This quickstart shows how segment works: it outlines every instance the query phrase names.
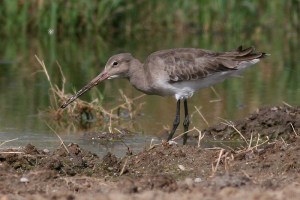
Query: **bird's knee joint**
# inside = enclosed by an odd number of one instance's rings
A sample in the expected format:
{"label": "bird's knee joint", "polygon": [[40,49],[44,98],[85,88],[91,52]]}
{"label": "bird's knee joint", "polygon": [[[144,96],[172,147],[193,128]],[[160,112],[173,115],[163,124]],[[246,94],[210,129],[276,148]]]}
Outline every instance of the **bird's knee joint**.
{"label": "bird's knee joint", "polygon": [[188,126],[190,123],[189,117],[186,117],[183,123],[184,126]]}
{"label": "bird's knee joint", "polygon": [[173,122],[173,126],[178,126],[180,122],[179,120],[176,120]]}

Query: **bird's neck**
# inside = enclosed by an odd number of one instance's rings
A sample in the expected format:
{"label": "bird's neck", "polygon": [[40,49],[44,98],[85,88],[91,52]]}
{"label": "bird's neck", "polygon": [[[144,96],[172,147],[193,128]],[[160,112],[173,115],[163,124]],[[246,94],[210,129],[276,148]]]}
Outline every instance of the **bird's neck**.
{"label": "bird's neck", "polygon": [[147,77],[144,70],[143,64],[137,59],[133,59],[130,66],[129,71],[128,77],[131,84],[138,90],[148,94],[150,92],[150,88],[149,86]]}

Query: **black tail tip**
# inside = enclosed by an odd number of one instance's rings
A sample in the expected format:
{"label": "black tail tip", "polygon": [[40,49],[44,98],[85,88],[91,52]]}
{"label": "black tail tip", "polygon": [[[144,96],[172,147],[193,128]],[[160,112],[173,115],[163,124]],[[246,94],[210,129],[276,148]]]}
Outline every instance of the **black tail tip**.
{"label": "black tail tip", "polygon": [[272,54],[270,54],[263,52],[262,52],[260,57],[258,58],[264,58],[271,55]]}
{"label": "black tail tip", "polygon": [[251,52],[255,51],[255,47],[253,46],[251,46],[247,48],[243,48],[243,45],[240,45],[236,50],[236,51],[241,52],[251,50]]}

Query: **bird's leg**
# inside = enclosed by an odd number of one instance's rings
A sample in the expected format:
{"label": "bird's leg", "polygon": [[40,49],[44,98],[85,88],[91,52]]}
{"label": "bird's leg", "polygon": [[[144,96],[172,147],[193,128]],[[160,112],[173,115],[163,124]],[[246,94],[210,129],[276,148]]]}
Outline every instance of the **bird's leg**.
{"label": "bird's leg", "polygon": [[171,140],[180,122],[180,99],[177,100],[176,114],[175,119],[173,123],[173,128],[171,132],[170,132],[168,137],[168,141]]}
{"label": "bird's leg", "polygon": [[[187,99],[184,99],[184,104],[185,118],[183,124],[184,128],[184,132],[186,132],[188,131],[188,128],[190,123],[188,111]],[[185,133],[183,136],[183,145],[185,145],[187,141],[188,136],[187,133]]]}

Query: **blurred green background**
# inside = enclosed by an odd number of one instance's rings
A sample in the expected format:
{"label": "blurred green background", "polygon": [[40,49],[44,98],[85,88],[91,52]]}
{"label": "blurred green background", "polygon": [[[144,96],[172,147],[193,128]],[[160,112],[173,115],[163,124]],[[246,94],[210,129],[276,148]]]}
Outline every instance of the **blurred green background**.
{"label": "blurred green background", "polygon": [[[56,61],[60,63],[67,79],[66,91],[72,93],[74,89],[78,90],[101,71],[110,55],[121,52],[130,52],[142,61],[152,52],[163,49],[182,47],[192,47],[209,49],[217,51],[232,50],[241,45],[254,46],[260,51],[268,52],[272,55],[254,66],[244,74],[244,77],[231,79],[214,87],[223,101],[212,103],[209,101],[217,97],[211,89],[205,89],[194,95],[190,102],[190,111],[195,112],[194,106],[201,107],[201,111],[211,125],[223,118],[232,120],[245,116],[260,107],[268,105],[282,105],[283,101],[295,106],[299,105],[300,96],[299,39],[300,25],[299,20],[300,0],[226,0],[166,0],[162,1],[154,0],[79,0],[75,1],[55,0],[1,0],[0,5],[0,105],[0,140],[18,137],[52,134],[37,115],[38,111],[48,108],[49,104],[48,88],[49,84],[43,73],[38,73],[42,69],[33,55],[37,55],[44,60],[54,84],[61,85],[61,78]],[[175,101],[173,97],[165,99],[152,96],[141,99],[146,103],[142,110],[143,115],[136,119],[132,130],[152,135],[160,132],[163,126],[171,125],[175,110]],[[104,106],[110,107],[120,103],[119,87],[130,97],[141,95],[124,80],[111,80],[98,87],[104,98]],[[195,113],[192,125],[201,129],[207,126]],[[90,101],[99,92],[94,89],[81,98]],[[61,132],[66,135],[74,135],[72,131],[67,133]]]}

